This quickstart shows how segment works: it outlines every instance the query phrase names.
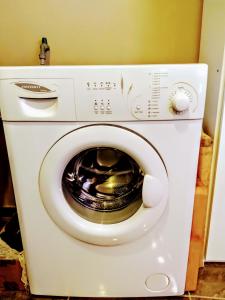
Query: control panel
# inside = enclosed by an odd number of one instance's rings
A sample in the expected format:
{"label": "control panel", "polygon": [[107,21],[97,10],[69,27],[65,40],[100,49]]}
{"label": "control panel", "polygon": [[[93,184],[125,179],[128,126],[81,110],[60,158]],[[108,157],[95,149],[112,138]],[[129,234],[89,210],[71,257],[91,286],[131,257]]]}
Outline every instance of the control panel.
{"label": "control panel", "polygon": [[207,66],[202,64],[191,65],[153,65],[114,67],[94,67],[87,70],[80,70],[77,80],[75,78],[75,101],[77,117],[78,120],[94,121],[147,120],[191,119],[203,117],[207,74]]}
{"label": "control panel", "polygon": [[175,65],[135,65],[113,66],[49,66],[45,69],[41,67],[32,67],[26,68],[14,67],[0,68],[0,97],[2,117],[5,120],[24,121],[86,121],[103,122],[122,121],[199,119],[203,118],[207,78],[207,66],[203,64],[179,64]]}

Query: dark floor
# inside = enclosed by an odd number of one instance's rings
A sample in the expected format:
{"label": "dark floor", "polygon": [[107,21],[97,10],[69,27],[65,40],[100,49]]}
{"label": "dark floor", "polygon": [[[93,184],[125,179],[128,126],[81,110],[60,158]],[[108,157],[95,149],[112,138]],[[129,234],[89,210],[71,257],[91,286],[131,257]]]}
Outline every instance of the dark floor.
{"label": "dark floor", "polygon": [[[183,296],[176,297],[172,297],[164,298],[166,297],[152,298],[148,298],[150,299],[167,300],[165,299],[171,300],[175,299],[180,300],[184,300],[217,299],[225,299],[225,263],[207,263],[205,267],[200,270],[198,284],[196,292],[187,293]],[[0,299],[3,300],[64,300],[79,299],[72,297],[48,297],[32,296],[25,292],[0,292]],[[92,298],[83,298],[89,300]],[[141,299],[146,299],[145,297]]]}

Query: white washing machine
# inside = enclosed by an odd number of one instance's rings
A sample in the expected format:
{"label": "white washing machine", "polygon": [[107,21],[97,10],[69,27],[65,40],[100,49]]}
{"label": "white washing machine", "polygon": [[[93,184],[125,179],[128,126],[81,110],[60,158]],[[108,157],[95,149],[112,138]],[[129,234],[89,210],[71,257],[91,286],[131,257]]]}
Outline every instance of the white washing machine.
{"label": "white washing machine", "polygon": [[207,66],[200,64],[184,65],[96,66],[4,67],[0,68],[0,92],[1,110],[14,186],[31,293],[41,295],[100,297],[153,297],[169,295],[181,295],[184,291],[189,245],[198,155],[205,96],[207,75]]}

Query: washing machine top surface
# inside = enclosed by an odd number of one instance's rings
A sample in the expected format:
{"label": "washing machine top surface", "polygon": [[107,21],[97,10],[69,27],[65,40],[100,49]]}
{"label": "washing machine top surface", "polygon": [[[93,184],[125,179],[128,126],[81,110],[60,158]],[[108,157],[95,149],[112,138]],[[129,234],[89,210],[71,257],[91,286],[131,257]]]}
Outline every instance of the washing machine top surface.
{"label": "washing machine top surface", "polygon": [[140,65],[118,66],[63,66],[31,67],[0,67],[0,96],[2,119],[9,121],[95,121],[105,122],[109,121],[168,120],[199,119],[203,118],[207,76],[207,66],[203,64],[185,64],[181,65]]}

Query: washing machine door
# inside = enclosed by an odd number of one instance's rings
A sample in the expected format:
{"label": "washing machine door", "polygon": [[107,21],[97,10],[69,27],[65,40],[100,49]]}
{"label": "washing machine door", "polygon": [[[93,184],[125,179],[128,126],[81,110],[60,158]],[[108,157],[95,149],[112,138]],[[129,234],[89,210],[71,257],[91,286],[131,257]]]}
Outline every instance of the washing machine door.
{"label": "washing machine door", "polygon": [[40,170],[39,183],[41,198],[48,213],[54,222],[64,231],[74,237],[85,242],[100,245],[112,245],[124,243],[136,239],[147,232],[159,219],[165,209],[168,196],[168,180],[165,166],[156,149],[142,137],[134,132],[120,126],[106,125],[93,125],[80,128],[69,133],[56,142],[48,152],[44,159]]}

